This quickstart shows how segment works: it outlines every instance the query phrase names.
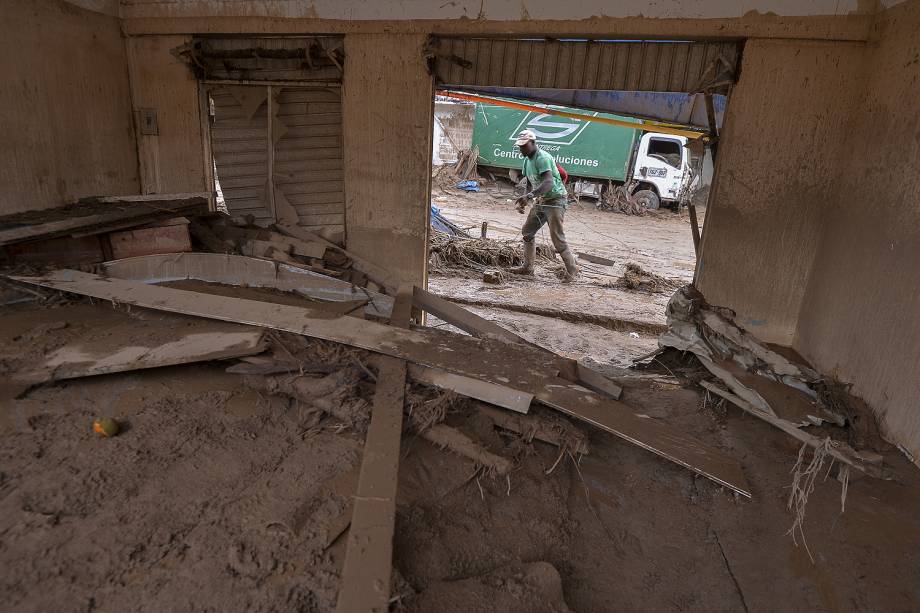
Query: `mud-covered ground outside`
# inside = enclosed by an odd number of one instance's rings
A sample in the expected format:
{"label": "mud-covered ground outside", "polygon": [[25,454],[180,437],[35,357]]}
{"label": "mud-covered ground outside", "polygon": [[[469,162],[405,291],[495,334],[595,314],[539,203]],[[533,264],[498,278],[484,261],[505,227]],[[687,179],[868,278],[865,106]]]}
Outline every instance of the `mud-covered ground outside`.
{"label": "mud-covered ground outside", "polygon": [[[545,266],[538,265],[534,277],[507,275],[505,282],[497,285],[483,282],[480,274],[430,273],[429,289],[464,304],[479,314],[511,328],[530,340],[541,339],[542,343],[575,359],[604,363],[617,368],[627,366],[633,358],[655,349],[657,336],[665,327],[665,308],[672,290],[653,292],[623,289],[615,286],[629,262],[638,264],[641,268],[673,282],[674,286],[692,282],[695,260],[690,221],[685,209],[678,213],[666,208],[640,217],[598,210],[592,200],[584,199],[567,210],[564,225],[567,241],[573,251],[602,257],[614,261],[613,265],[596,264],[580,256],[581,278],[574,284],[564,284]],[[520,242],[520,230],[524,218],[513,205],[515,196],[511,185],[503,181],[484,185],[479,193],[434,186],[433,201],[443,215],[477,237],[483,221],[488,223],[487,237]],[[548,230],[545,226],[536,241],[551,247]],[[558,316],[546,317],[541,314],[559,310]],[[698,209],[701,225],[705,216],[705,209]]]}

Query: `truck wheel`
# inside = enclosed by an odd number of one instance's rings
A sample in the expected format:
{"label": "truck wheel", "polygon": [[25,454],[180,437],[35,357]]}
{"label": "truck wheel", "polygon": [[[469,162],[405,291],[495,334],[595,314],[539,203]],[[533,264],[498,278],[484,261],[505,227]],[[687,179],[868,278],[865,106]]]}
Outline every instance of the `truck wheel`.
{"label": "truck wheel", "polygon": [[658,195],[653,190],[638,190],[633,196],[633,200],[638,206],[647,210],[659,210],[660,202]]}

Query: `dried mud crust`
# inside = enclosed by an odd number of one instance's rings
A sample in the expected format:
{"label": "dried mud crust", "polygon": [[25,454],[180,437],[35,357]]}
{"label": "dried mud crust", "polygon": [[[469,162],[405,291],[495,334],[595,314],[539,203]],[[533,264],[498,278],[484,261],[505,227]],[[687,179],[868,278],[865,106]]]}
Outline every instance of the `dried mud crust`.
{"label": "dried mud crust", "polygon": [[[660,419],[737,457],[753,487],[754,500],[741,500],[684,469],[587,426],[592,451],[579,461],[544,443],[528,444],[501,430],[469,404],[446,406],[411,388],[400,465],[394,557],[399,611],[635,611],[910,610],[920,597],[920,515],[920,480],[909,469],[897,483],[865,479],[850,482],[845,514],[840,514],[840,487],[832,478],[818,485],[810,499],[804,529],[816,564],[786,534],[793,519],[785,505],[798,444],[730,407],[706,406],[697,390],[648,382],[627,385],[622,400],[650,419]],[[348,497],[326,485],[360,465],[362,447],[359,423],[332,417],[321,418],[302,401],[247,388],[243,377],[225,373],[225,363],[168,368],[70,381],[38,388],[12,405],[12,425],[0,435],[0,601],[15,611],[222,610],[333,611],[339,587],[344,538],[327,549],[327,521],[342,513]],[[445,423],[516,466],[507,476],[486,473],[463,456],[435,447],[412,429],[433,422]],[[352,368],[366,353],[278,334],[277,355]],[[0,336],[6,354],[44,351],[40,340],[71,333],[70,327],[41,328],[38,319]],[[121,435],[104,440],[91,433],[91,420],[104,413],[123,424]],[[371,399],[374,385],[367,378],[357,385],[355,395]],[[64,313],[53,309],[46,314],[53,323]]]}
{"label": "dried mud crust", "polygon": [[[41,389],[29,396],[34,410],[20,431],[0,437],[0,533],[4,544],[0,551],[0,598],[13,610],[191,610],[205,606],[224,610],[331,610],[337,591],[337,571],[331,558],[322,550],[324,535],[317,533],[315,518],[334,511],[325,507],[342,501],[315,498],[325,480],[360,461],[360,442],[325,431],[304,440],[295,409],[246,391],[212,391],[184,376],[146,375],[103,377],[96,381]],[[88,427],[101,408],[121,420],[124,432],[112,439],[98,438]],[[207,368],[194,374],[213,383],[225,375]]]}

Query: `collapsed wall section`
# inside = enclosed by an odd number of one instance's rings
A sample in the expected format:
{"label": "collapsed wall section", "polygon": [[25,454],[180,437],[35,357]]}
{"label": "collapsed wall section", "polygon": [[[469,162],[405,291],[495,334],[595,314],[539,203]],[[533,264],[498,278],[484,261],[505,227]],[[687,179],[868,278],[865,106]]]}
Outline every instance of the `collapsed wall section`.
{"label": "collapsed wall section", "polygon": [[4,137],[0,153],[0,215],[56,206],[88,196],[129,194],[138,192],[138,167],[134,136],[126,54],[118,18],[82,9],[61,1],[6,0],[3,4],[3,18],[0,22],[0,73],[5,77],[0,92],[0,132]]}

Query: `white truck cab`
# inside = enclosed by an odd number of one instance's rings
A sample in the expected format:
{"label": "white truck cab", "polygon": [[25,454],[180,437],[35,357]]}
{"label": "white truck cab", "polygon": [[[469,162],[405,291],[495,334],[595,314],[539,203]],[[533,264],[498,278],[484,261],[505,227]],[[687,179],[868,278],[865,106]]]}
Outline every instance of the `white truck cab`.
{"label": "white truck cab", "polygon": [[670,205],[680,202],[690,185],[693,176],[687,137],[650,132],[642,135],[637,146],[634,162],[632,166],[632,178],[629,192],[634,200],[647,209],[657,209],[663,203]]}

